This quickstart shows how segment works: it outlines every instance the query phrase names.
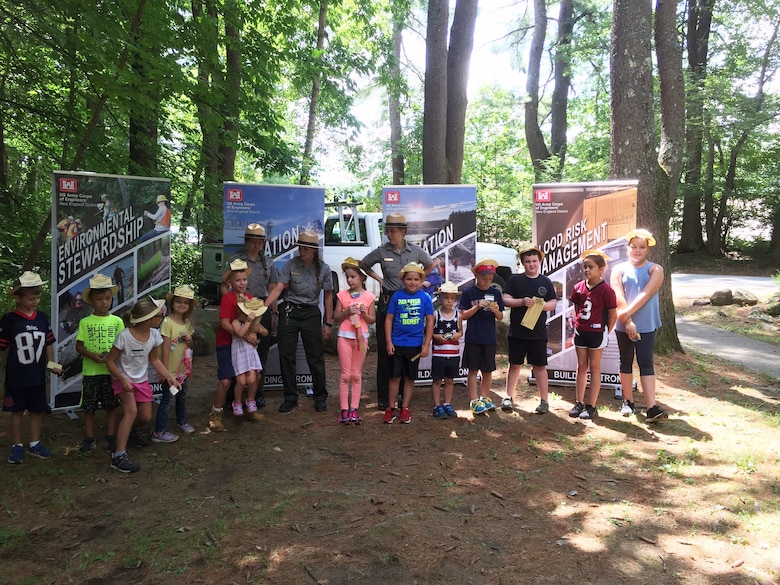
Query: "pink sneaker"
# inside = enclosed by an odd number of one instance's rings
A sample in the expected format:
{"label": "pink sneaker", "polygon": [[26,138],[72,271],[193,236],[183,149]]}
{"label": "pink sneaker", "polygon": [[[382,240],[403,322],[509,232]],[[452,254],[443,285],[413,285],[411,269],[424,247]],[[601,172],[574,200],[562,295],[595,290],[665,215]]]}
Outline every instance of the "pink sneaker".
{"label": "pink sneaker", "polygon": [[357,409],[352,409],[349,413],[349,422],[354,425],[359,425],[363,422],[359,414]]}
{"label": "pink sneaker", "polygon": [[244,412],[243,410],[242,403],[241,402],[233,401],[232,406],[233,414],[236,416],[243,416]]}
{"label": "pink sneaker", "polygon": [[348,410],[344,409],[343,408],[340,412],[338,419],[338,423],[343,425],[351,423],[350,422]]}
{"label": "pink sneaker", "polygon": [[256,413],[258,409],[257,410],[257,405],[255,401],[251,400],[247,402],[246,410],[250,413]]}
{"label": "pink sneaker", "polygon": [[409,424],[411,421],[411,414],[409,409],[404,407],[402,407],[400,412],[400,416],[399,418],[401,423],[405,424]]}

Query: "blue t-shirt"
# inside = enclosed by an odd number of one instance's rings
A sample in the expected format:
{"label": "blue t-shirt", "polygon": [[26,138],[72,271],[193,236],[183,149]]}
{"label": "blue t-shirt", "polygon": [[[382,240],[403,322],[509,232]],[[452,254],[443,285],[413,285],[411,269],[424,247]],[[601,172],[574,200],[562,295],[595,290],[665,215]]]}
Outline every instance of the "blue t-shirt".
{"label": "blue t-shirt", "polygon": [[414,347],[421,346],[423,342],[427,315],[433,315],[433,305],[432,300],[428,294],[420,290],[413,294],[408,293],[404,288],[394,293],[388,306],[387,314],[393,316],[391,337],[393,344],[402,347]]}
{"label": "blue t-shirt", "polygon": [[[491,310],[478,310],[475,314],[466,320],[465,335],[465,343],[492,345],[497,344],[496,331],[496,318]],[[459,305],[461,312],[468,310],[485,298],[498,303],[500,310],[504,311],[504,306],[501,291],[495,287],[491,286],[486,290],[482,290],[475,286],[473,286],[463,291]]]}
{"label": "blue t-shirt", "polygon": [[[625,262],[616,267],[622,272],[622,282],[626,300],[629,304],[639,295],[650,280],[650,269],[654,265],[651,261],[636,269],[630,262]],[[657,330],[661,325],[658,291],[656,291],[641,308],[632,314],[631,318],[635,325],[638,333],[649,333]],[[618,321],[615,326],[618,331],[625,332],[625,323]]]}

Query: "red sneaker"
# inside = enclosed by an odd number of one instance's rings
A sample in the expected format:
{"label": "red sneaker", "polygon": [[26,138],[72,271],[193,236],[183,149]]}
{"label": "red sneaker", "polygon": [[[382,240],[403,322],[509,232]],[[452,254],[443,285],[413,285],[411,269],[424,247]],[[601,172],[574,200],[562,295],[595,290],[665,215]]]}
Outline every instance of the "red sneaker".
{"label": "red sneaker", "polygon": [[392,424],[396,419],[396,412],[392,407],[388,407],[385,411],[383,418],[383,423]]}
{"label": "red sneaker", "polygon": [[400,422],[404,424],[409,424],[411,421],[411,414],[409,409],[404,407],[402,407],[400,413]]}

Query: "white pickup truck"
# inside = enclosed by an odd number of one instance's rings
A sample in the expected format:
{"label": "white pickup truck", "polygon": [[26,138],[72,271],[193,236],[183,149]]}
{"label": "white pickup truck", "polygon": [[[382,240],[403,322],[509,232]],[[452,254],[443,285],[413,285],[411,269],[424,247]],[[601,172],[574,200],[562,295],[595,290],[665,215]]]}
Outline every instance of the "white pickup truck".
{"label": "white pickup truck", "polygon": [[[324,230],[324,262],[328,264],[333,272],[334,290],[337,292],[347,287],[341,265],[348,256],[360,260],[384,241],[382,227],[383,216],[380,212],[330,213],[325,219]],[[212,302],[219,302],[219,285],[226,261],[238,251],[239,246],[230,246],[226,251],[221,244],[202,244],[204,280],[200,287],[199,295]],[[488,257],[500,263],[493,283],[500,288],[511,274],[518,272],[517,254],[514,249],[490,243],[476,242],[475,260]],[[367,288],[378,295],[378,282],[370,278],[367,283]],[[381,273],[381,268],[377,265],[374,270]]]}

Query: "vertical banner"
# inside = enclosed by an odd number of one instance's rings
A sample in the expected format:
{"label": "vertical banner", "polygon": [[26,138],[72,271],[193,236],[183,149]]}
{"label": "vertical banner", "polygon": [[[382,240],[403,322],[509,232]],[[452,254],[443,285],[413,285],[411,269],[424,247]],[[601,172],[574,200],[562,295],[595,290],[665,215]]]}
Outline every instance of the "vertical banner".
{"label": "vertical banner", "polygon": [[[545,253],[541,271],[553,281],[559,301],[554,314],[548,317],[548,361],[549,383],[553,385],[574,385],[576,380],[577,359],[573,343],[575,309],[569,298],[575,285],[584,278],[581,254],[590,249],[600,249],[611,258],[603,279],[609,283],[611,267],[627,259],[626,242],[622,236],[636,227],[637,194],[637,181],[604,182],[561,184],[534,184],[533,242]],[[601,367],[602,386],[619,387],[619,355],[614,331],[603,353]]]}
{"label": "vertical banner", "polygon": [[[225,257],[229,258],[242,250],[246,226],[251,223],[257,223],[263,226],[266,232],[266,256],[272,258],[279,272],[290,259],[299,255],[296,243],[301,232],[311,230],[318,234],[320,244],[319,257],[323,259],[324,232],[323,227],[325,189],[321,187],[290,185],[246,184],[226,182],[224,186],[224,227],[223,237]],[[278,346],[274,338],[271,343],[268,359],[263,365],[265,387],[281,387],[282,383],[279,362]],[[297,373],[297,385],[311,387],[312,381],[302,344],[299,340],[296,357]],[[340,267],[330,267],[338,272]]]}
{"label": "vertical banner", "polygon": [[170,284],[170,181],[162,179],[58,171],[53,173],[52,194],[52,325],[57,341],[55,348],[56,360],[64,366],[62,377],[52,376],[50,405],[54,409],[76,408],[80,403],[81,385],[81,357],[76,351],[76,334],[80,320],[93,311],[81,298],[90,278],[99,273],[111,277],[119,289],[113,300],[112,311],[118,315],[129,309],[139,296],[162,289],[168,291]]}
{"label": "vertical banner", "polygon": [[[383,186],[383,205],[384,217],[393,212],[400,212],[406,216],[408,224],[406,241],[420,246],[434,259],[434,269],[428,281],[452,281],[461,291],[474,283],[474,276],[470,269],[477,262],[476,253],[476,187],[472,185],[425,185],[421,186]],[[430,384],[432,358],[430,354],[420,359],[416,384]],[[460,368],[458,382],[465,381],[468,371]],[[461,337],[461,356],[464,341]]]}

